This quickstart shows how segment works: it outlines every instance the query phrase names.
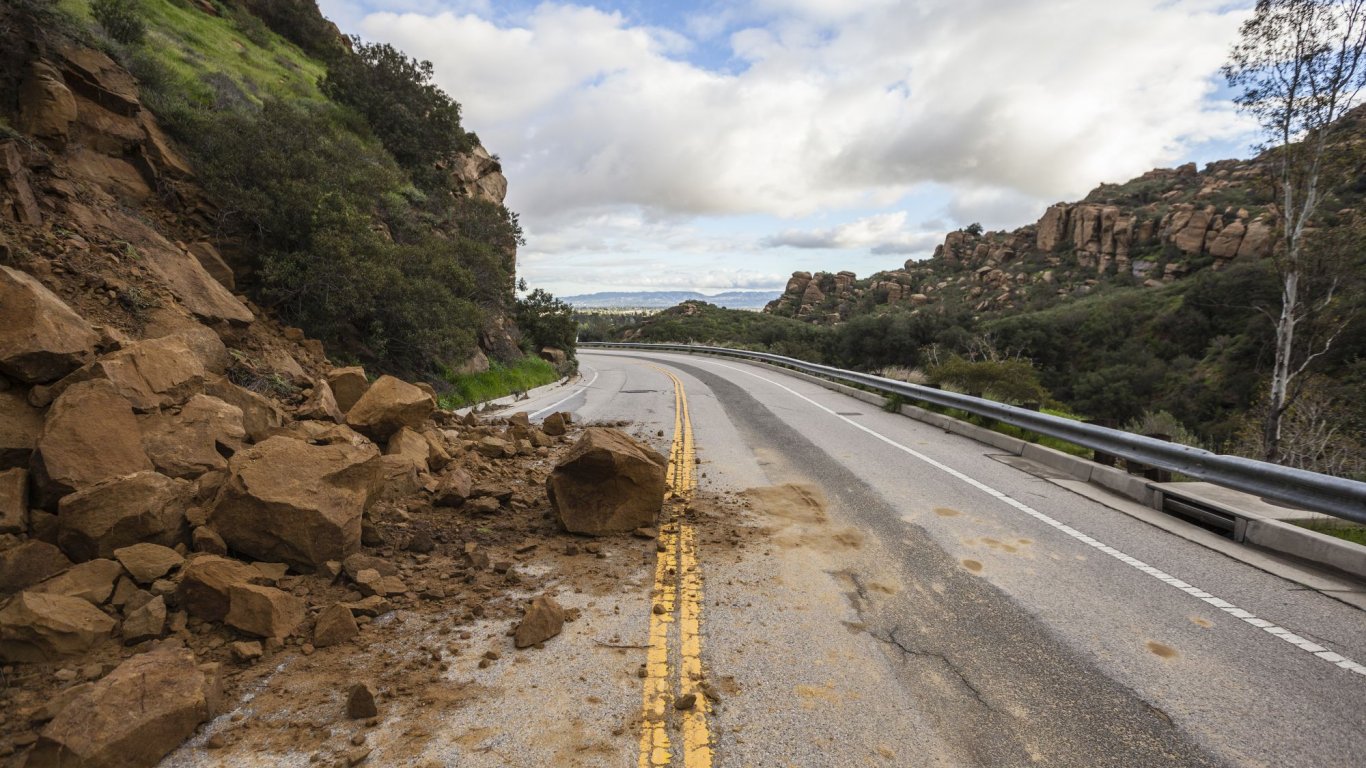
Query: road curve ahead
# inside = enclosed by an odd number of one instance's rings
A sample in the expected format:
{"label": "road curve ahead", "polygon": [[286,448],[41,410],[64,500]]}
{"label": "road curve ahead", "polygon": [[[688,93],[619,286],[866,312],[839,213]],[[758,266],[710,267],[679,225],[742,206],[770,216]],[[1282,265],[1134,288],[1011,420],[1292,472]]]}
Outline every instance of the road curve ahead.
{"label": "road curve ahead", "polygon": [[[667,589],[665,620],[640,617],[642,637],[651,623],[688,622],[688,595],[694,599],[694,670],[667,627],[649,632],[667,644],[644,680],[640,766],[1160,766],[1362,766],[1366,761],[1366,615],[1348,604],[1223,555],[1073,492],[1043,468],[766,367],[699,356],[618,351],[580,351],[584,384],[523,404],[537,419],[554,410],[573,410],[583,422],[629,420],[659,437],[675,466],[695,455],[691,481],[700,497],[744,491],[755,517],[755,542],[742,556],[696,539],[689,553],[687,525],[663,523],[654,611]],[[651,729],[651,712],[696,689],[701,678],[721,694],[697,697],[697,711],[683,726]],[[680,500],[687,490],[670,474]]]}

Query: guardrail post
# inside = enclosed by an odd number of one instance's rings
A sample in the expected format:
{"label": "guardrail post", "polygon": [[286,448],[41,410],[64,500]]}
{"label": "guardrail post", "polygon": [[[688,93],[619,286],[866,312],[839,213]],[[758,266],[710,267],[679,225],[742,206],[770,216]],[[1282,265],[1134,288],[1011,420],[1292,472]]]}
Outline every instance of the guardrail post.
{"label": "guardrail post", "polygon": [[[1093,456],[1092,461],[1103,466],[1114,467],[1118,465],[1119,458],[1112,454],[1095,449],[1093,449]],[[1083,424],[1109,428],[1113,428],[1114,424],[1114,420],[1104,419],[1095,419],[1091,420],[1084,420]]]}

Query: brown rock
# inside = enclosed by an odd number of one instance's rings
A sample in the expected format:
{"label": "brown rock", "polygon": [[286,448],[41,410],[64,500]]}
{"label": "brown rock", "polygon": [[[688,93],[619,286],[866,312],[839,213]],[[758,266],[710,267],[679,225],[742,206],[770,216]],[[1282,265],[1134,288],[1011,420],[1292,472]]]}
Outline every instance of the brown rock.
{"label": "brown rock", "polygon": [[169,478],[154,471],[141,471],[95,484],[63,498],[59,506],[58,523],[58,543],[74,560],[83,561],[99,557],[112,559],[115,549],[143,542],[171,546],[181,543],[185,530],[185,512],[193,487],[187,481]]}
{"label": "brown rock", "polygon": [[150,584],[184,563],[184,558],[176,551],[167,547],[150,543],[140,543],[114,550],[113,555],[135,581],[141,584]]}
{"label": "brown rock", "polygon": [[207,621],[221,621],[229,613],[231,589],[236,586],[249,584],[260,577],[259,571],[244,563],[216,555],[197,555],[189,558],[182,571],[182,576],[176,592],[178,605],[191,615]]}
{"label": "brown rock", "polygon": [[208,242],[200,241],[189,245],[189,251],[209,275],[230,291],[235,290],[235,274],[225,261],[215,246]]}
{"label": "brown rock", "polygon": [[380,456],[373,446],[328,445],[318,446],[283,437],[274,437],[236,454],[230,461],[231,476],[219,493],[208,521],[232,549],[264,561],[285,562],[311,571],[329,560],[339,560],[360,549],[361,517],[368,503]]}
{"label": "brown rock", "polygon": [[385,559],[361,553],[349,555],[343,562],[343,570],[350,579],[356,580],[361,571],[369,569],[377,571],[381,576],[398,576],[398,569],[393,563]]}
{"label": "brown rock", "polygon": [[370,384],[362,367],[358,366],[334,369],[326,375],[327,382],[332,389],[338,407],[344,413],[348,412],[361,398],[369,388]]}
{"label": "brown rock", "polygon": [[235,584],[229,588],[229,610],[223,623],[245,632],[262,637],[282,639],[293,633],[303,621],[306,615],[306,607],[303,601],[292,595],[276,588],[251,584]]}
{"label": "brown rock", "polygon": [[390,437],[385,450],[385,454],[391,456],[399,456],[410,462],[418,472],[425,472],[429,470],[428,459],[430,452],[430,447],[426,439],[418,432],[408,427],[402,427]]}
{"label": "brown rock", "polygon": [[514,639],[517,648],[525,648],[545,641],[557,635],[561,632],[565,618],[565,610],[551,597],[543,595],[534,599],[527,608],[521,621],[516,629]]}
{"label": "brown rock", "polygon": [[472,514],[491,514],[496,512],[503,506],[496,497],[486,496],[470,500],[463,507]]}
{"label": "brown rock", "polygon": [[130,645],[159,637],[163,634],[166,625],[167,611],[164,597],[158,595],[139,607],[128,612],[121,626],[121,632],[124,643]]}
{"label": "brown rock", "polygon": [[48,662],[84,653],[108,637],[115,626],[115,621],[85,600],[74,597],[26,591],[18,594],[0,610],[0,660],[8,662]]}
{"label": "brown rock", "polygon": [[116,582],[123,573],[123,567],[116,562],[108,559],[96,559],[75,565],[58,575],[48,579],[33,587],[31,591],[81,598],[95,605],[101,605],[110,599]]}
{"label": "brown rock", "polygon": [[340,409],[333,392],[328,383],[320,380],[315,383],[311,394],[304,404],[300,406],[296,413],[297,418],[324,421],[340,424],[345,420],[344,410]]}
{"label": "brown rock", "polygon": [[43,428],[43,413],[29,404],[21,392],[16,390],[0,391],[0,469],[17,468],[27,468],[30,463],[30,458]]}
{"label": "brown rock", "polygon": [[385,441],[402,427],[418,428],[435,410],[435,400],[420,388],[387,375],[376,380],[346,414],[346,422],[355,429],[375,440]]}
{"label": "brown rock", "polygon": [[547,480],[547,491],[561,524],[571,532],[593,534],[628,531],[654,525],[663,501],[667,461],[657,453],[618,430],[591,426],[557,465]]}
{"label": "brown rock", "polygon": [[262,645],[259,641],[238,641],[230,644],[229,649],[235,661],[241,664],[250,664],[261,659],[264,653]]}
{"label": "brown rock", "polygon": [[212,717],[220,688],[216,665],[197,666],[191,650],[167,647],[133,656],[92,686],[91,690],[78,697],[45,727],[26,764],[31,768],[58,768],[62,766],[82,766],[86,768],[149,768],[195,733],[197,726]]}
{"label": "brown rock", "polygon": [[227,555],[227,547],[221,536],[207,526],[198,526],[192,531],[191,546],[194,551],[218,555]]}
{"label": "brown rock", "polygon": [[144,449],[156,468],[170,477],[193,478],[213,470],[227,470],[227,456],[242,448],[246,435],[241,409],[215,397],[198,394],[190,398],[178,413],[161,412],[139,417]]}
{"label": "brown rock", "polygon": [[36,383],[53,381],[78,368],[93,354],[98,336],[89,325],[57,296],[28,274],[0,265],[0,372],[21,382]]}
{"label": "brown rock", "polygon": [[480,454],[490,458],[504,458],[516,456],[516,447],[508,441],[494,436],[488,436],[481,439],[475,444],[475,448]]}
{"label": "brown rock", "polygon": [[30,540],[0,552],[0,594],[17,592],[43,581],[61,572],[71,566],[71,562],[57,547],[42,541]]}
{"label": "brown rock", "polygon": [[460,507],[472,493],[472,481],[468,473],[463,469],[456,467],[442,475],[437,489],[433,494],[433,504],[440,507]]}
{"label": "brown rock", "polygon": [[242,423],[248,437],[255,442],[260,442],[266,439],[272,431],[281,427],[284,420],[283,412],[269,399],[234,384],[225,377],[208,380],[205,385],[205,393],[239,408],[242,412]]}
{"label": "brown rock", "polygon": [[419,474],[417,466],[405,457],[386,455],[379,458],[376,480],[372,484],[370,498],[373,502],[398,499],[414,494],[424,486]]}
{"label": "brown rock", "polygon": [[34,60],[22,84],[19,96],[19,118],[17,127],[21,132],[44,140],[57,149],[65,147],[72,122],[77,118],[77,104],[75,98],[65,83],[60,72],[48,61]]}
{"label": "brown rock", "polygon": [[32,459],[35,486],[39,493],[38,503],[46,509],[54,509],[62,496],[106,480],[154,468],[142,447],[137,423],[130,404],[109,381],[98,380],[79,383],[67,389],[51,407]]}
{"label": "brown rock", "polygon": [[24,533],[28,530],[28,509],[29,505],[28,482],[28,472],[23,469],[0,470],[0,534],[9,533],[13,534]]}
{"label": "brown rock", "polygon": [[202,391],[208,374],[197,352],[185,335],[176,334],[136,342],[80,368],[54,386],[54,392],[58,394],[77,382],[104,379],[113,383],[118,393],[128,400],[135,410],[146,412],[186,402],[192,395]]}
{"label": "brown rock", "polygon": [[379,596],[370,596],[358,601],[341,603],[339,604],[350,610],[353,614],[373,618],[383,615],[391,611],[392,607],[387,600]]}
{"label": "brown rock", "polygon": [[567,429],[563,413],[556,412],[546,417],[542,423],[541,428],[545,434],[553,437],[565,435]]}
{"label": "brown rock", "polygon": [[315,647],[321,648],[339,644],[347,641],[359,635],[359,628],[350,609],[340,604],[336,604],[321,612],[318,616],[314,630],[313,643]]}
{"label": "brown rock", "polygon": [[375,691],[366,683],[356,683],[349,687],[346,706],[347,716],[352,719],[363,719],[379,716],[375,700]]}

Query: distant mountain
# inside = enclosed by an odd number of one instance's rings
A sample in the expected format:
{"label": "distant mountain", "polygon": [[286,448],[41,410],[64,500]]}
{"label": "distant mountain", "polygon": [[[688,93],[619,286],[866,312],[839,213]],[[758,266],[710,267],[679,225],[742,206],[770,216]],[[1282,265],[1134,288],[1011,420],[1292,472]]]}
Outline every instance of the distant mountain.
{"label": "distant mountain", "polygon": [[759,310],[782,295],[782,291],[731,291],[710,295],[689,291],[642,291],[638,292],[603,292],[565,297],[561,299],[577,308],[619,308],[662,309],[672,307],[687,301],[702,301],[726,308]]}

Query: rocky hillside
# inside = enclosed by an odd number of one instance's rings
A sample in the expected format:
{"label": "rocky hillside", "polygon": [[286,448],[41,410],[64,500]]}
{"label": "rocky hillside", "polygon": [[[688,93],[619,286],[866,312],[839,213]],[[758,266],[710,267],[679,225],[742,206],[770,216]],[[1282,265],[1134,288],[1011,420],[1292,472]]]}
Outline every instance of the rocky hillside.
{"label": "rocky hillside", "polygon": [[[767,305],[766,312],[825,324],[836,323],[858,314],[901,308],[952,313],[961,310],[981,315],[1039,309],[1088,293],[1101,284],[1157,288],[1206,269],[1221,270],[1233,263],[1260,260],[1270,255],[1274,237],[1267,157],[1248,160],[1226,160],[1208,164],[1203,170],[1191,163],[1174,169],[1156,169],[1126,183],[1101,185],[1081,201],[1050,206],[1036,223],[1011,231],[982,232],[976,227],[949,233],[930,260],[908,260],[901,269],[879,273],[860,281],[853,272],[793,273],[781,298]],[[1331,219],[1343,217],[1360,201],[1360,175],[1348,173],[1323,208]]]}

